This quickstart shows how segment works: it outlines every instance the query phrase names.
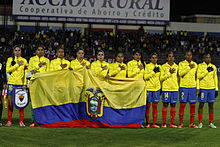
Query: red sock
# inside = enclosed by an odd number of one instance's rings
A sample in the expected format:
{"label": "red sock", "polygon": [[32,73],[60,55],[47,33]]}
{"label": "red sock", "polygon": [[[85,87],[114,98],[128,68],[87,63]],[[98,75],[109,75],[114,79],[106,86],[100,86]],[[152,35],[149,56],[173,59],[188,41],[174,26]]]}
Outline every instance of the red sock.
{"label": "red sock", "polygon": [[150,109],[151,103],[149,103],[147,104],[146,115],[146,120],[149,125],[149,119]]}
{"label": "red sock", "polygon": [[153,103],[152,105],[153,109],[153,123],[154,125],[157,121],[157,103]]}
{"label": "red sock", "polygon": [[215,114],[211,113],[209,115],[209,123],[212,123],[213,121],[214,115]]}
{"label": "red sock", "polygon": [[194,123],[195,113],[195,104],[190,104],[190,124]]}
{"label": "red sock", "polygon": [[176,108],[175,107],[171,107],[170,114],[170,122],[172,125],[175,121]]}
{"label": "red sock", "polygon": [[163,105],[162,112],[162,119],[163,123],[166,123],[167,111],[168,107],[164,107]]}
{"label": "red sock", "polygon": [[11,110],[9,104],[8,107],[8,121],[12,122],[12,118],[13,110]]}
{"label": "red sock", "polygon": [[22,121],[23,123],[24,119],[24,109],[18,109],[20,117],[20,123]]}
{"label": "red sock", "polygon": [[180,124],[183,124],[183,120],[184,112],[186,104],[187,103],[180,103],[179,114],[179,120]]}
{"label": "red sock", "polygon": [[203,115],[203,113],[198,113],[199,124],[200,123],[202,123]]}

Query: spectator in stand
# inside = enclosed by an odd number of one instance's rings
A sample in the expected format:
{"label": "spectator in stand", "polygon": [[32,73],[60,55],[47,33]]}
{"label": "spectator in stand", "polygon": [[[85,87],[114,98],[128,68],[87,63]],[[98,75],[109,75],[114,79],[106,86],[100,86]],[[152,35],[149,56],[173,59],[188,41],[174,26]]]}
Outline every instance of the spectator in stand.
{"label": "spectator in stand", "polygon": [[5,64],[3,60],[0,60],[0,128],[2,125],[2,121],[1,123],[3,108],[3,103],[2,96],[3,98],[2,91],[5,90],[6,90],[7,86],[7,82],[6,73]]}
{"label": "spectator in stand", "polygon": [[67,30],[55,30],[57,31],[50,30],[34,32],[7,31],[0,32],[0,46],[1,50],[5,53],[6,57],[11,56],[7,53],[11,51],[11,46],[20,43],[22,48],[24,57],[28,59],[33,56],[35,52],[35,48],[40,44],[44,44],[45,48],[45,56],[51,60],[56,58],[55,50],[58,45],[66,49],[65,52],[69,54],[72,50],[76,51],[78,47],[79,48],[84,48],[87,55],[95,55],[95,51],[102,49],[107,53],[105,54],[111,53],[114,51],[123,51],[126,55],[133,50],[130,49],[137,48],[141,49],[148,54],[155,52],[160,52],[164,53],[168,50],[172,49],[174,51],[185,51],[191,49],[194,55],[198,53],[202,56],[205,52],[210,51],[214,54],[217,52],[218,46],[220,41],[219,37],[217,37],[206,35],[194,35],[193,33],[181,31],[181,32],[176,34],[172,31],[168,31],[164,33],[159,34],[152,34],[145,32],[141,31],[131,32],[119,32],[115,34],[110,31],[99,31],[82,34],[80,30],[71,31]]}

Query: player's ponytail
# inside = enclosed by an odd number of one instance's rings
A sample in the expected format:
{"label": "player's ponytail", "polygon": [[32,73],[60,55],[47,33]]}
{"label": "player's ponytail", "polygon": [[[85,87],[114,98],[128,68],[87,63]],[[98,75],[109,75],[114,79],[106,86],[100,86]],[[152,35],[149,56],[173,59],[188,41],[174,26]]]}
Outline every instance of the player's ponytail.
{"label": "player's ponytail", "polygon": [[13,66],[17,63],[14,61],[15,57],[15,56],[13,56],[13,61],[12,59],[11,65]]}

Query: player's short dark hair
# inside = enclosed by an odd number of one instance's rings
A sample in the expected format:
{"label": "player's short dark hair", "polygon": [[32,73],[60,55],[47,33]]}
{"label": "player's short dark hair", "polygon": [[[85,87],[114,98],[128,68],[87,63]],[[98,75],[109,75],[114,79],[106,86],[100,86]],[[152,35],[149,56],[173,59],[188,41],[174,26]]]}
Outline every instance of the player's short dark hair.
{"label": "player's short dark hair", "polygon": [[105,52],[102,50],[98,50],[96,56],[97,56],[99,52],[102,52],[105,56]]}
{"label": "player's short dark hair", "polygon": [[13,45],[13,50],[18,47],[19,48],[21,49],[21,45],[15,45],[14,47]]}
{"label": "player's short dark hair", "polygon": [[158,54],[155,52],[154,52],[150,54],[150,58],[154,55],[156,55],[158,58]]}
{"label": "player's short dark hair", "polygon": [[85,53],[85,50],[82,48],[78,48],[76,51],[76,53],[81,50]]}
{"label": "player's short dark hair", "polygon": [[209,52],[205,52],[207,53],[204,53],[203,58],[204,58],[208,55],[210,55],[211,58],[211,54]]}
{"label": "player's short dark hair", "polygon": [[142,56],[142,52],[141,51],[137,49],[138,50],[134,50],[133,53],[134,56],[137,52],[138,53]]}
{"label": "player's short dark hair", "polygon": [[37,46],[36,49],[36,50],[40,47],[42,47],[44,49],[46,48],[41,44]]}
{"label": "player's short dark hair", "polygon": [[58,46],[56,50],[56,54],[60,48],[61,49],[65,51],[64,48],[63,48],[60,46]]}
{"label": "player's short dark hair", "polygon": [[174,56],[174,52],[173,51],[169,51],[166,56],[168,58],[169,53],[170,54],[173,54]]}
{"label": "player's short dark hair", "polygon": [[119,53],[122,53],[123,55],[125,54],[121,51],[119,51],[115,53],[115,57],[117,57]]}
{"label": "player's short dark hair", "polygon": [[186,56],[186,53],[191,52],[192,54],[192,51],[190,50],[186,50],[185,53]]}

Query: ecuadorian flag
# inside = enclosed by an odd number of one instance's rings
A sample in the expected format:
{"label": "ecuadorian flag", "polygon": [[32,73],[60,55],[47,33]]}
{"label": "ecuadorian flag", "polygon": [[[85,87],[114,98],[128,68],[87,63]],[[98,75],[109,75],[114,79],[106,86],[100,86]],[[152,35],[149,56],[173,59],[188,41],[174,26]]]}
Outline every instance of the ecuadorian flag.
{"label": "ecuadorian flag", "polygon": [[146,99],[146,93],[145,82],[140,79],[127,78],[123,79],[115,79],[117,78],[106,79],[97,74],[93,73],[91,70],[83,69],[75,71],[66,70],[51,72],[36,74],[34,78],[31,80],[30,87],[31,100],[34,114],[37,122],[41,127],[126,127],[139,128],[143,122],[145,117]]}

